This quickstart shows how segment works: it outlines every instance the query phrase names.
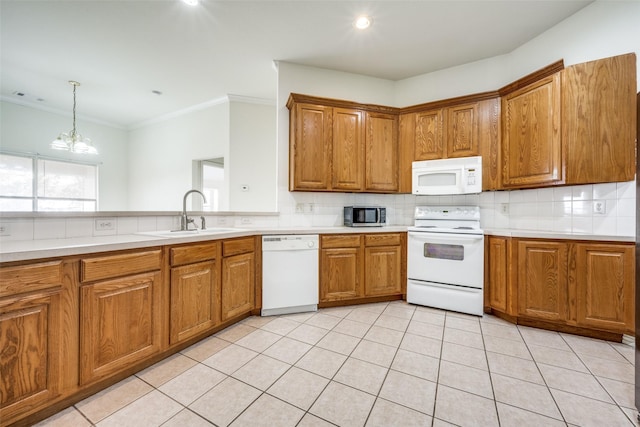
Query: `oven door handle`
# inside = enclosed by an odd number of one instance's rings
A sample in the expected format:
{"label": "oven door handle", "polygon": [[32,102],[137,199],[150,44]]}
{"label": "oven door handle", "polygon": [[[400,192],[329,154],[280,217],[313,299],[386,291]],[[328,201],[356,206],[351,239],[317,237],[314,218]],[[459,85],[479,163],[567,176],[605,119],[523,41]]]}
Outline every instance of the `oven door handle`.
{"label": "oven door handle", "polygon": [[452,242],[455,241],[478,241],[483,239],[485,235],[469,234],[462,234],[440,233],[411,232],[409,232],[409,236],[426,242],[435,240],[448,241]]}

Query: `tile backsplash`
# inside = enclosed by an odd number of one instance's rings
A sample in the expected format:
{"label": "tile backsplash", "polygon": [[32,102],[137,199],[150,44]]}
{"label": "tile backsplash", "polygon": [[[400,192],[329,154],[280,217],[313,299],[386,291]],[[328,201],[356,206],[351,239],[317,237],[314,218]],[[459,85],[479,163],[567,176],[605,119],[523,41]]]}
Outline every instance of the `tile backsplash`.
{"label": "tile backsplash", "polygon": [[[249,213],[219,214],[205,216],[207,227],[266,228],[284,227],[343,226],[343,207],[350,205],[372,205],[387,207],[387,221],[389,225],[412,225],[415,205],[478,205],[481,209],[481,224],[484,229],[513,229],[584,233],[600,235],[635,236],[635,210],[636,196],[635,181],[625,182],[524,190],[484,192],[480,194],[457,196],[428,196],[344,193],[320,193],[288,192],[286,187],[279,190],[279,214],[253,214]],[[17,240],[50,239],[126,234],[139,232],[174,229],[179,227],[179,215],[131,215],[121,214],[112,217],[92,216],[64,216],[60,214],[50,217],[9,217],[3,218],[0,213],[0,241]],[[97,221],[108,223],[105,229],[98,230]],[[596,204],[602,209],[593,209]]]}
{"label": "tile backsplash", "polygon": [[[312,226],[342,226],[342,207],[348,205],[377,205],[386,207],[388,223],[392,225],[412,225],[415,205],[478,205],[481,209],[481,224],[484,229],[515,229],[603,235],[635,236],[635,206],[636,198],[635,181],[626,182],[508,191],[491,191],[472,195],[450,196],[433,196],[315,193],[289,193],[286,188],[280,190],[279,212],[279,225]],[[594,203],[603,208],[594,213]]]}

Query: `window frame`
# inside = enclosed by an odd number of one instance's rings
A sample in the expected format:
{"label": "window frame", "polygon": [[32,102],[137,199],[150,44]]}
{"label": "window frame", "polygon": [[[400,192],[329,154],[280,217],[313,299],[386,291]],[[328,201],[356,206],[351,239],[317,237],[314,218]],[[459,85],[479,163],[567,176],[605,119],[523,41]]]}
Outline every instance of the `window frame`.
{"label": "window frame", "polygon": [[[64,210],[60,211],[42,210],[37,209],[39,200],[62,200],[85,202],[95,202],[95,212],[99,212],[99,174],[101,162],[92,162],[42,155],[38,153],[29,153],[0,150],[0,154],[10,156],[31,159],[32,177],[32,196],[5,196],[0,194],[0,198],[4,199],[27,200],[31,200],[31,210],[27,211],[15,211],[18,212],[29,212],[34,213],[39,212],[43,213],[52,212],[93,212],[91,211],[81,211],[77,210],[69,211]],[[39,165],[39,161],[50,161],[87,166],[91,166],[95,168],[95,198],[80,198],[68,197],[64,198],[52,197],[43,197],[38,194],[40,178]]]}

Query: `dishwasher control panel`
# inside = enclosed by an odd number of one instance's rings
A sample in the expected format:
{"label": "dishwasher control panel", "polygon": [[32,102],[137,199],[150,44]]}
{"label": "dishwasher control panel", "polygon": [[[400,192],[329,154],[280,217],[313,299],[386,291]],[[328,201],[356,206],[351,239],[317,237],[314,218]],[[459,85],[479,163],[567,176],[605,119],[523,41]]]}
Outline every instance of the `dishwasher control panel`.
{"label": "dishwasher control panel", "polygon": [[262,236],[262,251],[302,250],[318,249],[319,245],[319,235],[279,235],[275,236]]}

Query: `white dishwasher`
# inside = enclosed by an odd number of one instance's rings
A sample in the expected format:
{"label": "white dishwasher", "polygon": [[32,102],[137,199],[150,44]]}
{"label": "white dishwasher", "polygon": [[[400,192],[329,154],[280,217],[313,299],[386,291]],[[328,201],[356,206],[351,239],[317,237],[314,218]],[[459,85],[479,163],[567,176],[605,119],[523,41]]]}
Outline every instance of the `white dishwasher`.
{"label": "white dishwasher", "polygon": [[319,240],[319,235],[272,235],[262,237],[262,315],[266,316],[302,312],[317,311],[319,288],[318,290]]}

